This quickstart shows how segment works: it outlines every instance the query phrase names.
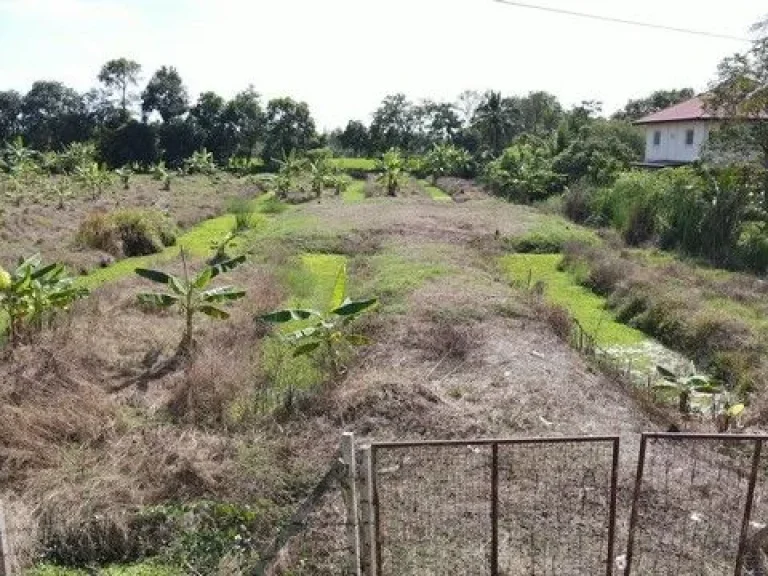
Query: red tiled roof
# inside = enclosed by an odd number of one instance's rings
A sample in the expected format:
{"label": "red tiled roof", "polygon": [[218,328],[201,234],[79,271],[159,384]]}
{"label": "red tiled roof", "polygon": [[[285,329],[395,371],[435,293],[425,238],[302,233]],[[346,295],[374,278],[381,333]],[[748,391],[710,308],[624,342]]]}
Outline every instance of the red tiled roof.
{"label": "red tiled roof", "polygon": [[723,117],[706,109],[702,99],[698,96],[691,99],[661,110],[637,120],[634,124],[647,124],[679,121],[702,120],[709,120]]}
{"label": "red tiled roof", "polygon": [[[647,124],[699,120],[711,120],[724,119],[728,117],[727,113],[720,111],[711,111],[706,109],[703,99],[698,96],[691,99],[672,106],[644,117],[634,122],[636,124]],[[762,113],[749,118],[755,120],[759,119],[761,120],[768,119],[768,114]]]}

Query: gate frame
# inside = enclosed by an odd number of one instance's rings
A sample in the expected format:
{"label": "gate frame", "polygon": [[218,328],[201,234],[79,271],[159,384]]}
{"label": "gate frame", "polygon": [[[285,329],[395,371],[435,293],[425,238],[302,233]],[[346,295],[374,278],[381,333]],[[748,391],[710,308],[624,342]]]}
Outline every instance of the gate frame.
{"label": "gate frame", "polygon": [[689,441],[693,440],[729,442],[749,442],[754,445],[746,499],[739,538],[734,575],[741,576],[746,542],[754,501],[754,493],[758,475],[763,443],[768,440],[768,435],[746,434],[683,433],[671,432],[664,433],[642,433],[637,465],[636,477],[631,509],[624,576],[630,576],[634,553],[635,535],[638,522],[639,504],[646,458],[647,440]]}
{"label": "gate frame", "polygon": [[618,480],[620,445],[620,437],[616,435],[604,436],[576,436],[534,437],[464,440],[434,440],[394,442],[371,442],[370,447],[370,474],[368,481],[370,485],[373,541],[371,548],[371,564],[374,568],[373,575],[382,576],[382,565],[377,463],[377,453],[379,449],[402,449],[422,447],[432,447],[436,448],[469,446],[491,446],[490,516],[491,525],[490,576],[499,576],[498,553],[498,446],[508,445],[606,443],[611,445],[612,458],[608,520],[608,540],[607,545],[606,576],[613,576]]}

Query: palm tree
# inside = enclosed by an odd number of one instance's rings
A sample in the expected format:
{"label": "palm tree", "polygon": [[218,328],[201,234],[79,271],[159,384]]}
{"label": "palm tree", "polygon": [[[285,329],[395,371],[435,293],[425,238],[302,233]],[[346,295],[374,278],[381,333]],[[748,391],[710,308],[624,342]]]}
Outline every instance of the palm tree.
{"label": "palm tree", "polygon": [[521,111],[513,99],[502,97],[501,92],[488,91],[484,96],[483,100],[476,110],[474,124],[483,141],[495,156],[499,155],[505,147],[519,131]]}

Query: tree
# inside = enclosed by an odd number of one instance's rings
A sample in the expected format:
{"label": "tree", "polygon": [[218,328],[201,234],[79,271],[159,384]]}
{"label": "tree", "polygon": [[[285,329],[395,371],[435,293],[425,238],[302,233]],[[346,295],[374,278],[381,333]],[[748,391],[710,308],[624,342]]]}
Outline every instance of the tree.
{"label": "tree", "polygon": [[227,120],[226,113],[227,104],[223,98],[213,92],[205,92],[200,95],[195,106],[190,109],[190,120],[195,121],[199,129],[204,135],[204,146],[212,153],[215,160],[222,165],[227,163],[230,158],[237,152],[239,135],[236,126]]}
{"label": "tree", "polygon": [[370,142],[368,130],[362,122],[355,120],[350,120],[345,128],[337,137],[340,145],[346,153],[356,156],[362,156],[369,150]]}
{"label": "tree", "polygon": [[139,75],[141,70],[141,65],[134,61],[123,58],[111,60],[104,64],[98,76],[98,80],[104,84],[110,90],[118,92],[121,109],[124,114],[127,114],[127,108],[132,96],[129,92],[130,87],[137,84]]}
{"label": "tree", "polygon": [[142,94],[142,112],[146,115],[154,111],[159,113],[165,123],[182,115],[187,111],[189,99],[181,78],[176,68],[163,66],[153,75]]}
{"label": "tree", "polygon": [[264,138],[266,121],[259,94],[254,89],[252,85],[245,90],[241,91],[227,104],[223,113],[223,119],[228,125],[230,130],[234,131],[237,145],[237,154],[249,158],[253,156],[257,144]]}
{"label": "tree", "polygon": [[633,121],[658,111],[669,107],[694,97],[696,92],[691,88],[684,88],[682,89],[659,90],[644,98],[630,100],[623,109],[616,112],[613,116],[614,119],[620,120]]}
{"label": "tree", "polygon": [[458,96],[455,108],[458,112],[461,123],[464,128],[471,126],[474,120],[475,114],[483,100],[483,96],[478,91],[472,90],[465,90]]}
{"label": "tree", "polygon": [[603,186],[612,184],[619,172],[628,169],[631,162],[641,159],[645,144],[644,137],[640,130],[630,124],[621,121],[597,119],[583,126],[577,135],[572,138],[567,146],[554,158],[553,169],[566,177],[569,184],[586,178],[592,185]]}
{"label": "tree", "polygon": [[479,134],[483,147],[495,156],[499,155],[502,151],[522,129],[522,115],[517,101],[510,98],[505,98],[498,92],[488,91],[484,96],[475,113],[473,125]]}
{"label": "tree", "polygon": [[[706,99],[706,104],[709,110],[730,117],[734,122],[725,123],[728,129],[735,124],[742,124],[738,138],[728,138],[727,132],[718,144],[724,148],[731,148],[739,155],[749,157],[749,152],[743,150],[745,136],[754,143],[753,151],[760,153],[762,163],[768,167],[768,35],[754,42],[749,50],[724,59],[718,67],[718,74]],[[765,31],[765,23],[759,23],[755,29]]]}
{"label": "tree", "polygon": [[387,95],[374,113],[370,129],[370,139],[372,152],[382,152],[394,147],[410,151],[415,137],[414,123],[415,118],[413,105],[404,94]]}
{"label": "tree", "polygon": [[266,115],[266,137],[262,155],[266,164],[274,165],[274,160],[293,151],[301,152],[315,147],[318,142],[315,126],[308,105],[304,102],[298,102],[288,97],[272,99],[268,104]]}
{"label": "tree", "polygon": [[191,108],[189,112],[192,117],[196,119],[200,127],[206,131],[210,131],[216,127],[221,121],[225,106],[225,100],[220,96],[213,92],[209,91],[200,94],[196,104]]}
{"label": "tree", "polygon": [[20,94],[13,90],[0,92],[0,143],[12,141],[20,133],[21,129],[22,98]]}
{"label": "tree", "polygon": [[22,118],[25,140],[30,147],[39,150],[59,150],[71,142],[88,140],[92,132],[92,125],[87,115],[82,97],[74,90],[59,82],[49,81],[36,81],[22,100]]}
{"label": "tree", "polygon": [[534,134],[545,137],[552,133],[558,126],[563,116],[563,109],[559,102],[555,96],[546,92],[539,91],[530,93],[519,101],[520,110],[522,119],[523,128],[525,132]]}
{"label": "tree", "polygon": [[423,151],[436,144],[452,142],[462,126],[461,121],[457,113],[453,104],[443,102],[439,103],[427,100],[415,109],[415,115],[421,119],[421,129],[424,141],[420,147]]}
{"label": "tree", "polygon": [[101,130],[98,142],[99,151],[102,158],[110,167],[115,168],[136,163],[146,167],[158,161],[159,157],[157,142],[157,136],[155,127],[138,121],[132,118],[129,121],[115,128]]}
{"label": "tree", "polygon": [[183,164],[184,160],[203,147],[205,139],[205,134],[199,127],[194,119],[173,118],[157,128],[159,143],[162,153],[162,157],[171,168],[180,168]]}

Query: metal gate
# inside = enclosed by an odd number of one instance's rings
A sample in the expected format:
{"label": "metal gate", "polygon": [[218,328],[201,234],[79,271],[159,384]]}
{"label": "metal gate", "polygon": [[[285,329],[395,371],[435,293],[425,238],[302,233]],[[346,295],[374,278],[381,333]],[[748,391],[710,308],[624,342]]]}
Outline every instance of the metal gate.
{"label": "metal gate", "polygon": [[753,573],[750,539],[768,522],[768,504],[762,483],[767,464],[762,449],[766,436],[728,435],[711,435],[669,433],[642,435],[630,522],[626,561],[626,574],[637,576],[668,574],[683,576],[741,576],[745,573],[765,574],[762,570]]}
{"label": "metal gate", "polygon": [[377,576],[436,575],[455,574],[484,576],[613,574],[613,564],[618,471],[619,437],[612,436],[386,443],[373,443],[370,448],[369,474],[371,509],[371,572]]}

